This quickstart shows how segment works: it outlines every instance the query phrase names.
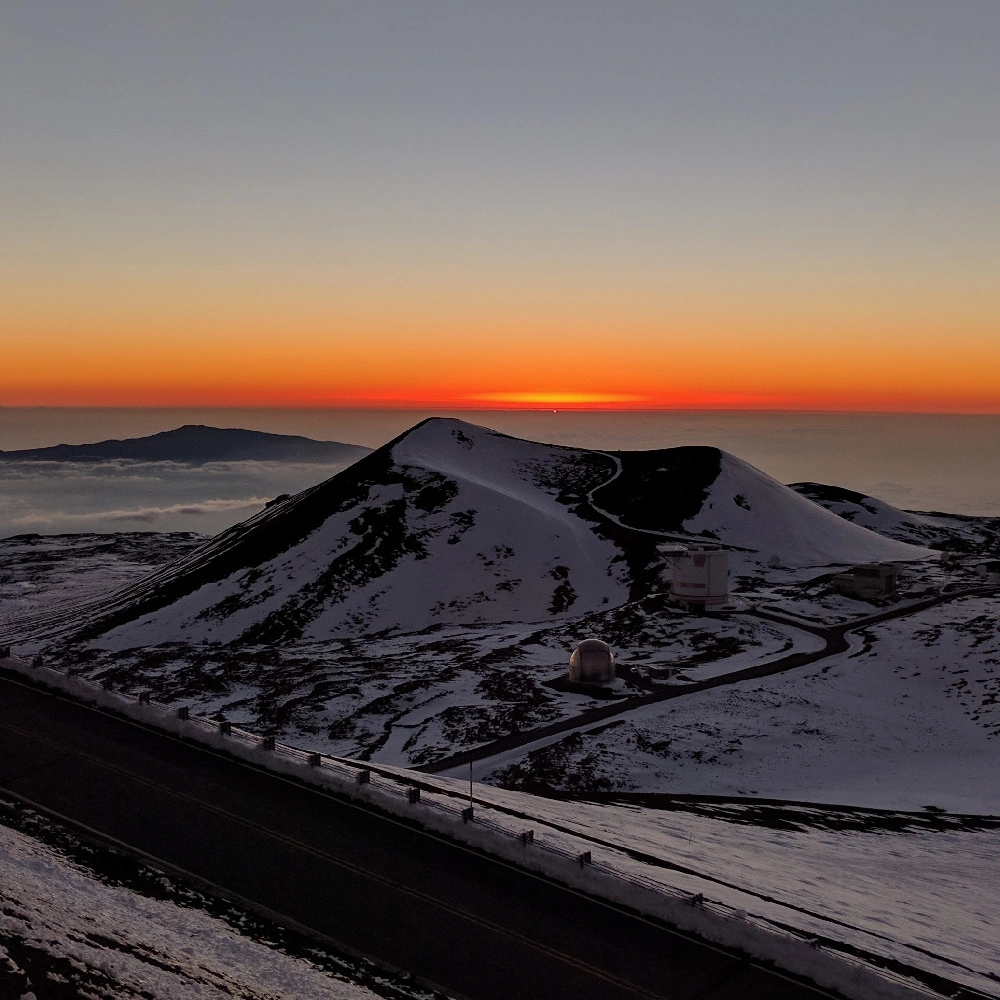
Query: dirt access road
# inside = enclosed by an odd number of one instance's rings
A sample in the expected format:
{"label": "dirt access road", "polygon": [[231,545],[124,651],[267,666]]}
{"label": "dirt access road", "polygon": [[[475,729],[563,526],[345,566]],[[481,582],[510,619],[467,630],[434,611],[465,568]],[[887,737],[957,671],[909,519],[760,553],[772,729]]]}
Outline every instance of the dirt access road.
{"label": "dirt access road", "polygon": [[624,698],[536,728],[510,734],[492,742],[411,769],[430,774],[440,774],[508,753],[513,750],[622,715],[654,703],[688,696],[705,690],[770,676],[803,667],[846,651],[849,647],[847,636],[854,631],[967,597],[994,596],[1000,591],[994,587],[969,589],[935,596],[834,625],[821,625],[760,610],[750,613],[756,617],[813,634],[823,640],[825,646],[815,651],[793,653],[756,665],[682,686],[666,686],[650,693]]}

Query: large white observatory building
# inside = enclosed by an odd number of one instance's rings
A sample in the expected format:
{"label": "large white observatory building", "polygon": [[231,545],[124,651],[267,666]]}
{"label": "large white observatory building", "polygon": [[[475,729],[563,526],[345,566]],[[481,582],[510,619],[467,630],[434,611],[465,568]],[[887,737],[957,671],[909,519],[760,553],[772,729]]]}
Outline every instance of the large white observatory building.
{"label": "large white observatory building", "polygon": [[720,546],[709,544],[694,544],[686,546],[674,545],[662,545],[657,548],[667,557],[671,568],[671,579],[670,596],[673,601],[692,607],[709,608],[721,606],[728,601],[728,551]]}

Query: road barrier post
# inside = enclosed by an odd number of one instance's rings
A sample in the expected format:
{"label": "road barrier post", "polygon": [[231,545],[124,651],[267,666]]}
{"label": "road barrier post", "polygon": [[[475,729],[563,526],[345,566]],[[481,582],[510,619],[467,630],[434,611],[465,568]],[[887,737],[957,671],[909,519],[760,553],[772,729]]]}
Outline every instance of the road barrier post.
{"label": "road barrier post", "polygon": [[474,809],[471,805],[463,809],[461,814],[464,823],[473,822],[474,818]]}
{"label": "road barrier post", "polygon": [[420,799],[420,789],[416,787],[409,787],[407,790],[407,794],[408,802],[411,804],[419,803]]}
{"label": "road barrier post", "polygon": [[260,749],[268,751],[275,751],[275,736],[266,736],[261,739]]}
{"label": "road barrier post", "polygon": [[518,836],[518,838],[522,844],[526,846],[532,844],[533,844],[534,835],[533,830],[529,829],[521,832]]}
{"label": "road barrier post", "polygon": [[364,768],[357,771],[357,782],[359,785],[364,784],[370,784],[371,774],[370,769]]}
{"label": "road barrier post", "polygon": [[222,735],[230,735],[232,726],[229,720],[224,720],[219,722],[218,728],[218,732]]}
{"label": "road barrier post", "polygon": [[149,692],[141,692],[138,696],[138,703],[141,705],[150,705],[151,701],[151,696]]}
{"label": "road barrier post", "polygon": [[308,756],[308,764],[311,766],[320,766],[322,762],[322,755],[318,753],[310,753]]}
{"label": "road barrier post", "polygon": [[182,706],[176,709],[176,717],[180,720],[185,721],[190,718],[190,709],[186,706]]}
{"label": "road barrier post", "polygon": [[580,866],[582,868],[592,863],[592,853],[588,850],[578,855],[577,859]]}

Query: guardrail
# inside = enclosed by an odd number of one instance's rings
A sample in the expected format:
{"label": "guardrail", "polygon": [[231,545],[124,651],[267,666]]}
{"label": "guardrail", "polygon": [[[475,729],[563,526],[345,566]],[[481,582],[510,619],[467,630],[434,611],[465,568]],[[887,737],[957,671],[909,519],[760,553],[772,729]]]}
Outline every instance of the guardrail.
{"label": "guardrail", "polygon": [[[461,840],[461,826],[492,835],[507,844],[520,846],[525,863],[530,857],[559,859],[557,875],[545,863],[526,866],[571,883],[580,881],[568,875],[575,868],[727,921],[739,921],[775,937],[795,942],[853,968],[857,974],[873,975],[885,983],[901,987],[908,993],[940,998],[945,994],[883,965],[880,956],[846,946],[726,904],[614,866],[593,856],[592,850],[573,851],[537,834],[533,826],[505,824],[492,817],[505,811],[502,806],[480,803],[484,811],[478,810],[474,798],[436,785],[428,786],[425,775],[413,778],[395,772],[391,774],[362,762],[298,748],[278,741],[274,735],[258,735],[225,719],[194,714],[189,706],[173,706],[153,700],[149,691],[132,694],[115,690],[109,679],[95,682],[44,662],[37,656],[29,663],[10,660],[9,651],[0,646],[0,659],[6,653],[8,662],[22,673],[33,675],[44,684],[45,678],[36,676],[40,669],[62,676],[70,687],[87,686],[96,694],[98,688],[119,700],[156,712],[188,727],[184,735],[197,739],[199,730],[216,747],[221,739],[240,757],[239,749],[256,752],[253,760],[260,763],[263,754],[304,768],[296,775],[307,782],[313,774],[323,789],[370,801],[372,791],[379,792],[400,804],[394,812],[418,819],[420,810],[435,814],[454,823],[451,835]],[[955,984],[949,983],[951,999],[978,1000],[991,995],[965,986],[954,992]],[[593,885],[577,885],[585,891],[600,895]],[[900,996],[867,991],[864,996]],[[508,860],[511,853],[504,851],[498,854]],[[335,778],[334,784],[321,778]]]}

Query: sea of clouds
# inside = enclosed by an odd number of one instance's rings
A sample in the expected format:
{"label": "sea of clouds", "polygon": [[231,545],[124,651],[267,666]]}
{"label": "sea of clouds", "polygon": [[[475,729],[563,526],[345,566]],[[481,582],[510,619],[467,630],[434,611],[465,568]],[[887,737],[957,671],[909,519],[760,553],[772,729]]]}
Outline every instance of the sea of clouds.
{"label": "sea of clouds", "polygon": [[173,462],[143,462],[109,461],[97,463],[28,461],[24,462],[0,462],[0,537],[29,533],[50,534],[84,532],[159,531],[193,531],[211,535],[253,515],[277,495],[299,491],[324,480],[345,468],[348,463],[326,464],[245,461],[208,463],[195,465]]}

